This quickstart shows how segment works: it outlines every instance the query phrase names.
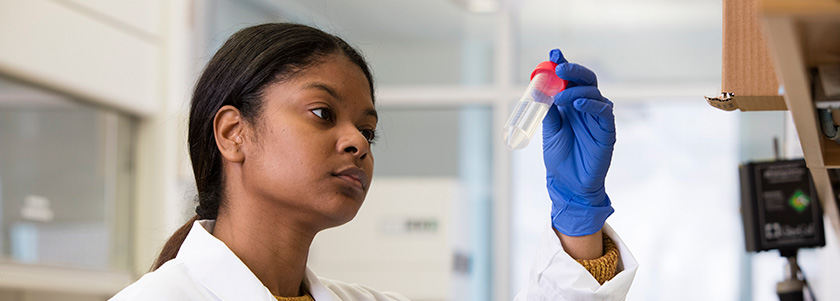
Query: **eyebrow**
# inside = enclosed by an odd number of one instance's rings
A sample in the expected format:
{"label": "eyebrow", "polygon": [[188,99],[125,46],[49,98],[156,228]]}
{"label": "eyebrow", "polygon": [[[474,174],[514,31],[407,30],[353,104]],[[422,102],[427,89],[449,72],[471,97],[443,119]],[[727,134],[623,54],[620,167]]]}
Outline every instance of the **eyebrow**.
{"label": "eyebrow", "polygon": [[[314,89],[321,90],[327,93],[334,98],[340,101],[344,101],[334,89],[328,85],[320,82],[313,82],[304,86],[304,89]],[[378,112],[374,109],[369,109],[364,112],[364,116],[373,116],[378,122]]]}

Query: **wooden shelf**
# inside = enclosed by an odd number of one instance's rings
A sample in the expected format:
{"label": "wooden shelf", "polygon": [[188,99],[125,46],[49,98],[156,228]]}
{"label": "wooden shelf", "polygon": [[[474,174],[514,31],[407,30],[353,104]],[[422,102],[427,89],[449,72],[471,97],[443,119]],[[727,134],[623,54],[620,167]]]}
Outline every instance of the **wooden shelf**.
{"label": "wooden shelf", "polygon": [[840,144],[823,137],[823,147],[822,151],[824,155],[824,167],[836,169],[840,168]]}
{"label": "wooden shelf", "polygon": [[764,0],[761,4],[761,10],[766,15],[800,16],[800,15],[809,17],[817,15],[840,15],[840,4],[835,0],[797,0],[793,1],[789,0]]}
{"label": "wooden shelf", "polygon": [[775,65],[777,78],[784,87],[784,99],[791,114],[799,136],[805,158],[814,180],[824,211],[836,233],[840,233],[840,212],[838,212],[837,195],[831,184],[830,169],[840,169],[840,145],[824,137],[821,131],[811,93],[811,80],[809,76],[809,70],[817,65],[831,63],[840,63],[840,23],[840,0],[762,0],[759,5],[759,13],[763,23],[765,36],[772,60]]}

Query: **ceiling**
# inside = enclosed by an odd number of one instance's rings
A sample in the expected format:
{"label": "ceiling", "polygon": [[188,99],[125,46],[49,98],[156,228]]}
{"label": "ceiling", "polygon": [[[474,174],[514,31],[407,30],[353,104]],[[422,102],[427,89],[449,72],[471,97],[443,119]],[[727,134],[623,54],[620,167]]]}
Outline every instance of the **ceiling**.
{"label": "ceiling", "polygon": [[[331,24],[359,37],[398,38],[456,38],[462,35],[468,27],[479,27],[492,24],[493,13],[471,13],[461,4],[469,0],[257,0],[247,0],[255,4],[281,12],[293,21],[304,23]],[[564,19],[567,24],[588,24],[594,29],[603,28],[654,28],[663,26],[685,28],[709,27],[720,28],[721,0],[588,0],[582,1],[560,0],[496,0],[504,8],[514,12],[519,19],[525,19],[550,27],[556,24],[557,19]]]}
{"label": "ceiling", "polygon": [[[498,0],[511,17],[511,34],[516,75],[524,74],[552,48],[561,48],[575,61],[597,69],[601,78],[618,82],[646,82],[660,84],[667,82],[720,82],[722,15],[722,0],[582,0]],[[361,45],[363,49],[373,53],[375,67],[388,79],[399,78],[399,71],[388,72],[388,63],[375,62],[397,50],[397,46],[377,52],[365,49],[365,45],[392,45],[400,43],[413,48],[423,48],[426,53],[463,46],[463,40],[484,40],[493,51],[499,30],[499,13],[470,13],[459,3],[465,0],[248,0],[253,5],[276,12],[294,22],[314,25]],[[408,52],[426,65],[434,63],[442,57]],[[454,61],[441,61],[434,69],[445,70]],[[418,64],[412,68],[433,68]],[[404,80],[397,83],[407,83],[413,80]]]}
{"label": "ceiling", "polygon": [[[582,1],[560,0],[498,0],[505,11],[511,11],[511,32],[518,74],[528,74],[533,61],[541,60],[548,48],[560,47],[573,59],[597,70],[600,78],[620,82],[647,82],[663,84],[669,81],[719,82],[720,70],[721,18],[721,0],[586,0]],[[381,51],[367,49],[384,82],[408,83],[441,82],[441,74],[454,73],[464,68],[451,66],[464,63],[452,58],[452,51],[437,50],[463,47],[463,41],[468,39],[489,41],[491,50],[497,37],[499,13],[471,13],[462,5],[461,0],[236,0],[298,23],[313,24],[363,46],[380,45]],[[66,98],[19,83],[0,78],[0,107],[67,104]],[[401,69],[389,70],[394,64],[402,64],[418,74],[410,78]],[[405,63],[403,58],[388,59],[395,52],[399,55],[411,57],[416,63]],[[443,82],[459,82],[458,77]]]}
{"label": "ceiling", "polygon": [[334,0],[247,0],[255,4],[277,11],[295,22],[307,24],[317,24],[323,27],[332,27],[345,37],[350,36],[354,39],[450,39],[460,37],[464,29],[471,22],[486,22],[493,19],[492,15],[469,13],[453,0]]}

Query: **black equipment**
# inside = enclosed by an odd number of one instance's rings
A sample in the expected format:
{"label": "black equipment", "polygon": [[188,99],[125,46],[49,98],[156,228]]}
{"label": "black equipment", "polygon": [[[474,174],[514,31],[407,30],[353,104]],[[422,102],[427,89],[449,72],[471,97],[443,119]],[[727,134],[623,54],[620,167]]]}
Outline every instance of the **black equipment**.
{"label": "black equipment", "polygon": [[741,190],[741,210],[747,251],[754,252],[779,249],[781,256],[788,258],[785,279],[777,284],[777,293],[781,301],[804,301],[803,289],[807,283],[796,261],[797,249],[825,246],[825,240],[822,211],[810,173],[804,160],[786,160],[784,161],[752,162],[740,166]]}

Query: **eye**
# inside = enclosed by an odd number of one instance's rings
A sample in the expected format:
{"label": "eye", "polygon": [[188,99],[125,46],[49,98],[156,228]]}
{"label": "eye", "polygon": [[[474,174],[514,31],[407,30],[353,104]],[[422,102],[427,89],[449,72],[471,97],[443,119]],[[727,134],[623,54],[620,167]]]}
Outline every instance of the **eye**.
{"label": "eye", "polygon": [[377,135],[375,130],[370,130],[366,129],[364,130],[360,130],[360,131],[365,138],[370,144],[374,144],[377,138]]}
{"label": "eye", "polygon": [[331,121],[334,120],[334,116],[332,110],[328,108],[318,108],[316,109],[310,110],[313,114],[322,119],[327,121]]}

